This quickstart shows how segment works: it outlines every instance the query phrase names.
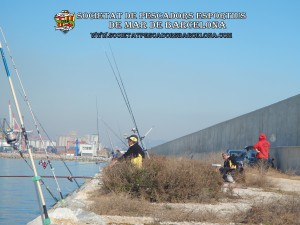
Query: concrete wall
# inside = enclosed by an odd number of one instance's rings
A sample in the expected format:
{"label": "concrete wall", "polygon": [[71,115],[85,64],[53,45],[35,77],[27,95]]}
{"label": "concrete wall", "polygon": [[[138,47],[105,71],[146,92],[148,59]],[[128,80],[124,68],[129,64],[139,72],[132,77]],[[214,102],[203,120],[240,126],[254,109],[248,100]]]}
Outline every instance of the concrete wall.
{"label": "concrete wall", "polygon": [[[161,145],[152,148],[150,151],[157,154],[170,155],[197,155],[209,152],[218,151],[223,151],[229,148],[232,149],[239,149],[243,148],[247,145],[253,145],[258,139],[260,133],[265,133],[271,144],[271,148],[276,148],[282,146],[300,146],[300,95],[295,96],[271,105],[249,113],[227,121],[217,124],[213,126],[185,136],[179,138]],[[286,157],[298,155],[297,151],[287,150],[289,155],[283,154],[282,152],[278,153],[278,157]],[[284,168],[289,167],[290,164],[284,166],[280,160],[280,165]],[[289,158],[287,163],[292,163]]]}
{"label": "concrete wall", "polygon": [[270,153],[275,160],[275,167],[285,172],[289,172],[294,173],[298,175],[300,175],[300,146],[291,146],[287,147],[279,147],[270,149]]}

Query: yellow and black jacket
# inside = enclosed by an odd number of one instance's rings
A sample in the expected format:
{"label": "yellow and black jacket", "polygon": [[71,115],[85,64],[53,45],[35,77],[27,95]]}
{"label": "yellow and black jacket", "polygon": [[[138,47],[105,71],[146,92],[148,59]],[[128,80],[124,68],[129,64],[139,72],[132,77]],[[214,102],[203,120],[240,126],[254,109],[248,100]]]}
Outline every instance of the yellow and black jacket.
{"label": "yellow and black jacket", "polygon": [[130,146],[126,152],[123,156],[122,158],[129,159],[130,159],[132,164],[139,168],[141,168],[142,164],[142,160],[145,156],[145,154],[143,150],[138,144],[138,143],[133,144],[135,145]]}
{"label": "yellow and black jacket", "polygon": [[236,157],[231,156],[225,160],[224,163],[224,168],[229,168],[233,170],[235,170],[237,167],[237,162],[235,158]]}

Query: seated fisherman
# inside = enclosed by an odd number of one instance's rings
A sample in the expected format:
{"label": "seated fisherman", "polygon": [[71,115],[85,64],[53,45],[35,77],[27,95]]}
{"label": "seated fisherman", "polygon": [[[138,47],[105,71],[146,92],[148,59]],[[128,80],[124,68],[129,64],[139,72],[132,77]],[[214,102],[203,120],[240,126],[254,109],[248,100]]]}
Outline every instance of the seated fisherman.
{"label": "seated fisherman", "polygon": [[224,167],[222,167],[219,169],[220,173],[224,176],[222,176],[224,180],[224,181],[232,183],[234,180],[231,174],[231,172],[236,170],[237,168],[237,162],[234,156],[230,156],[226,153],[222,153],[222,156],[224,160]]}
{"label": "seated fisherman", "polygon": [[145,159],[145,154],[143,150],[138,143],[138,136],[136,135],[132,135],[128,137],[127,136],[128,142],[129,147],[127,151],[127,152],[124,153],[120,159],[130,159],[131,163],[138,168],[141,168],[142,166],[142,162],[144,157]]}

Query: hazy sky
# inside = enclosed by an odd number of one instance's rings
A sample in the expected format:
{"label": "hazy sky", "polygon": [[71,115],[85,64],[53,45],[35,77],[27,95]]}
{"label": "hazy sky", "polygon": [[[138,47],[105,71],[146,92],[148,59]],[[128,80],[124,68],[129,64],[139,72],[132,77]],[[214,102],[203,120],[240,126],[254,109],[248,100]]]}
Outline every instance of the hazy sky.
{"label": "hazy sky", "polygon": [[[72,131],[76,131],[78,135],[97,133],[96,99],[98,99],[99,115],[118,135],[129,134],[133,125],[116,81],[105,54],[110,54],[109,44],[112,48],[140,131],[143,135],[153,126],[153,130],[147,137],[148,146],[154,145],[160,141],[168,141],[277,102],[298,94],[300,81],[299,70],[299,11],[300,1],[291,1],[275,0],[271,1],[209,0],[204,1],[198,0],[121,0],[47,1],[23,1],[12,0],[0,2],[0,25],[3,29],[13,57],[19,71],[30,102],[37,117],[51,137],[56,138],[60,135],[65,135]],[[75,20],[75,28],[66,34],[55,30],[54,14],[66,9],[73,12],[246,12],[247,19],[225,20],[227,29],[160,30],[160,32],[232,32],[233,39],[92,39],[89,32],[156,32],[150,29],[142,30],[108,29],[108,20]],[[12,99],[2,61],[0,61],[0,118],[7,117],[8,111],[8,101]],[[23,114],[27,130],[34,129],[28,110],[21,98],[20,89],[6,49],[4,48]],[[99,130],[104,144],[109,145],[105,127],[99,120],[100,125]],[[114,143],[118,142],[112,133],[110,134]]]}

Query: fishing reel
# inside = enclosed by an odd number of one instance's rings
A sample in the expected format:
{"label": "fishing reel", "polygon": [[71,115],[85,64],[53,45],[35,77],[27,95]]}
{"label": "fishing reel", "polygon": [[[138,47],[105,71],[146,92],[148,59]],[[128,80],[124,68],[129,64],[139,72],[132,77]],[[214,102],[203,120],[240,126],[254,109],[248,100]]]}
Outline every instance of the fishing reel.
{"label": "fishing reel", "polygon": [[20,134],[19,132],[15,132],[9,125],[6,120],[7,119],[3,119],[3,124],[1,124],[1,131],[7,143],[8,144],[14,148],[12,149],[17,149],[17,147],[19,144]]}
{"label": "fishing reel", "polygon": [[4,133],[6,142],[15,150],[17,150],[19,145],[19,140],[20,134],[17,133],[12,131],[13,130],[8,130],[10,131],[7,131]]}
{"label": "fishing reel", "polygon": [[8,144],[13,145],[17,142],[17,135],[12,131],[10,131],[5,134],[5,139]]}

